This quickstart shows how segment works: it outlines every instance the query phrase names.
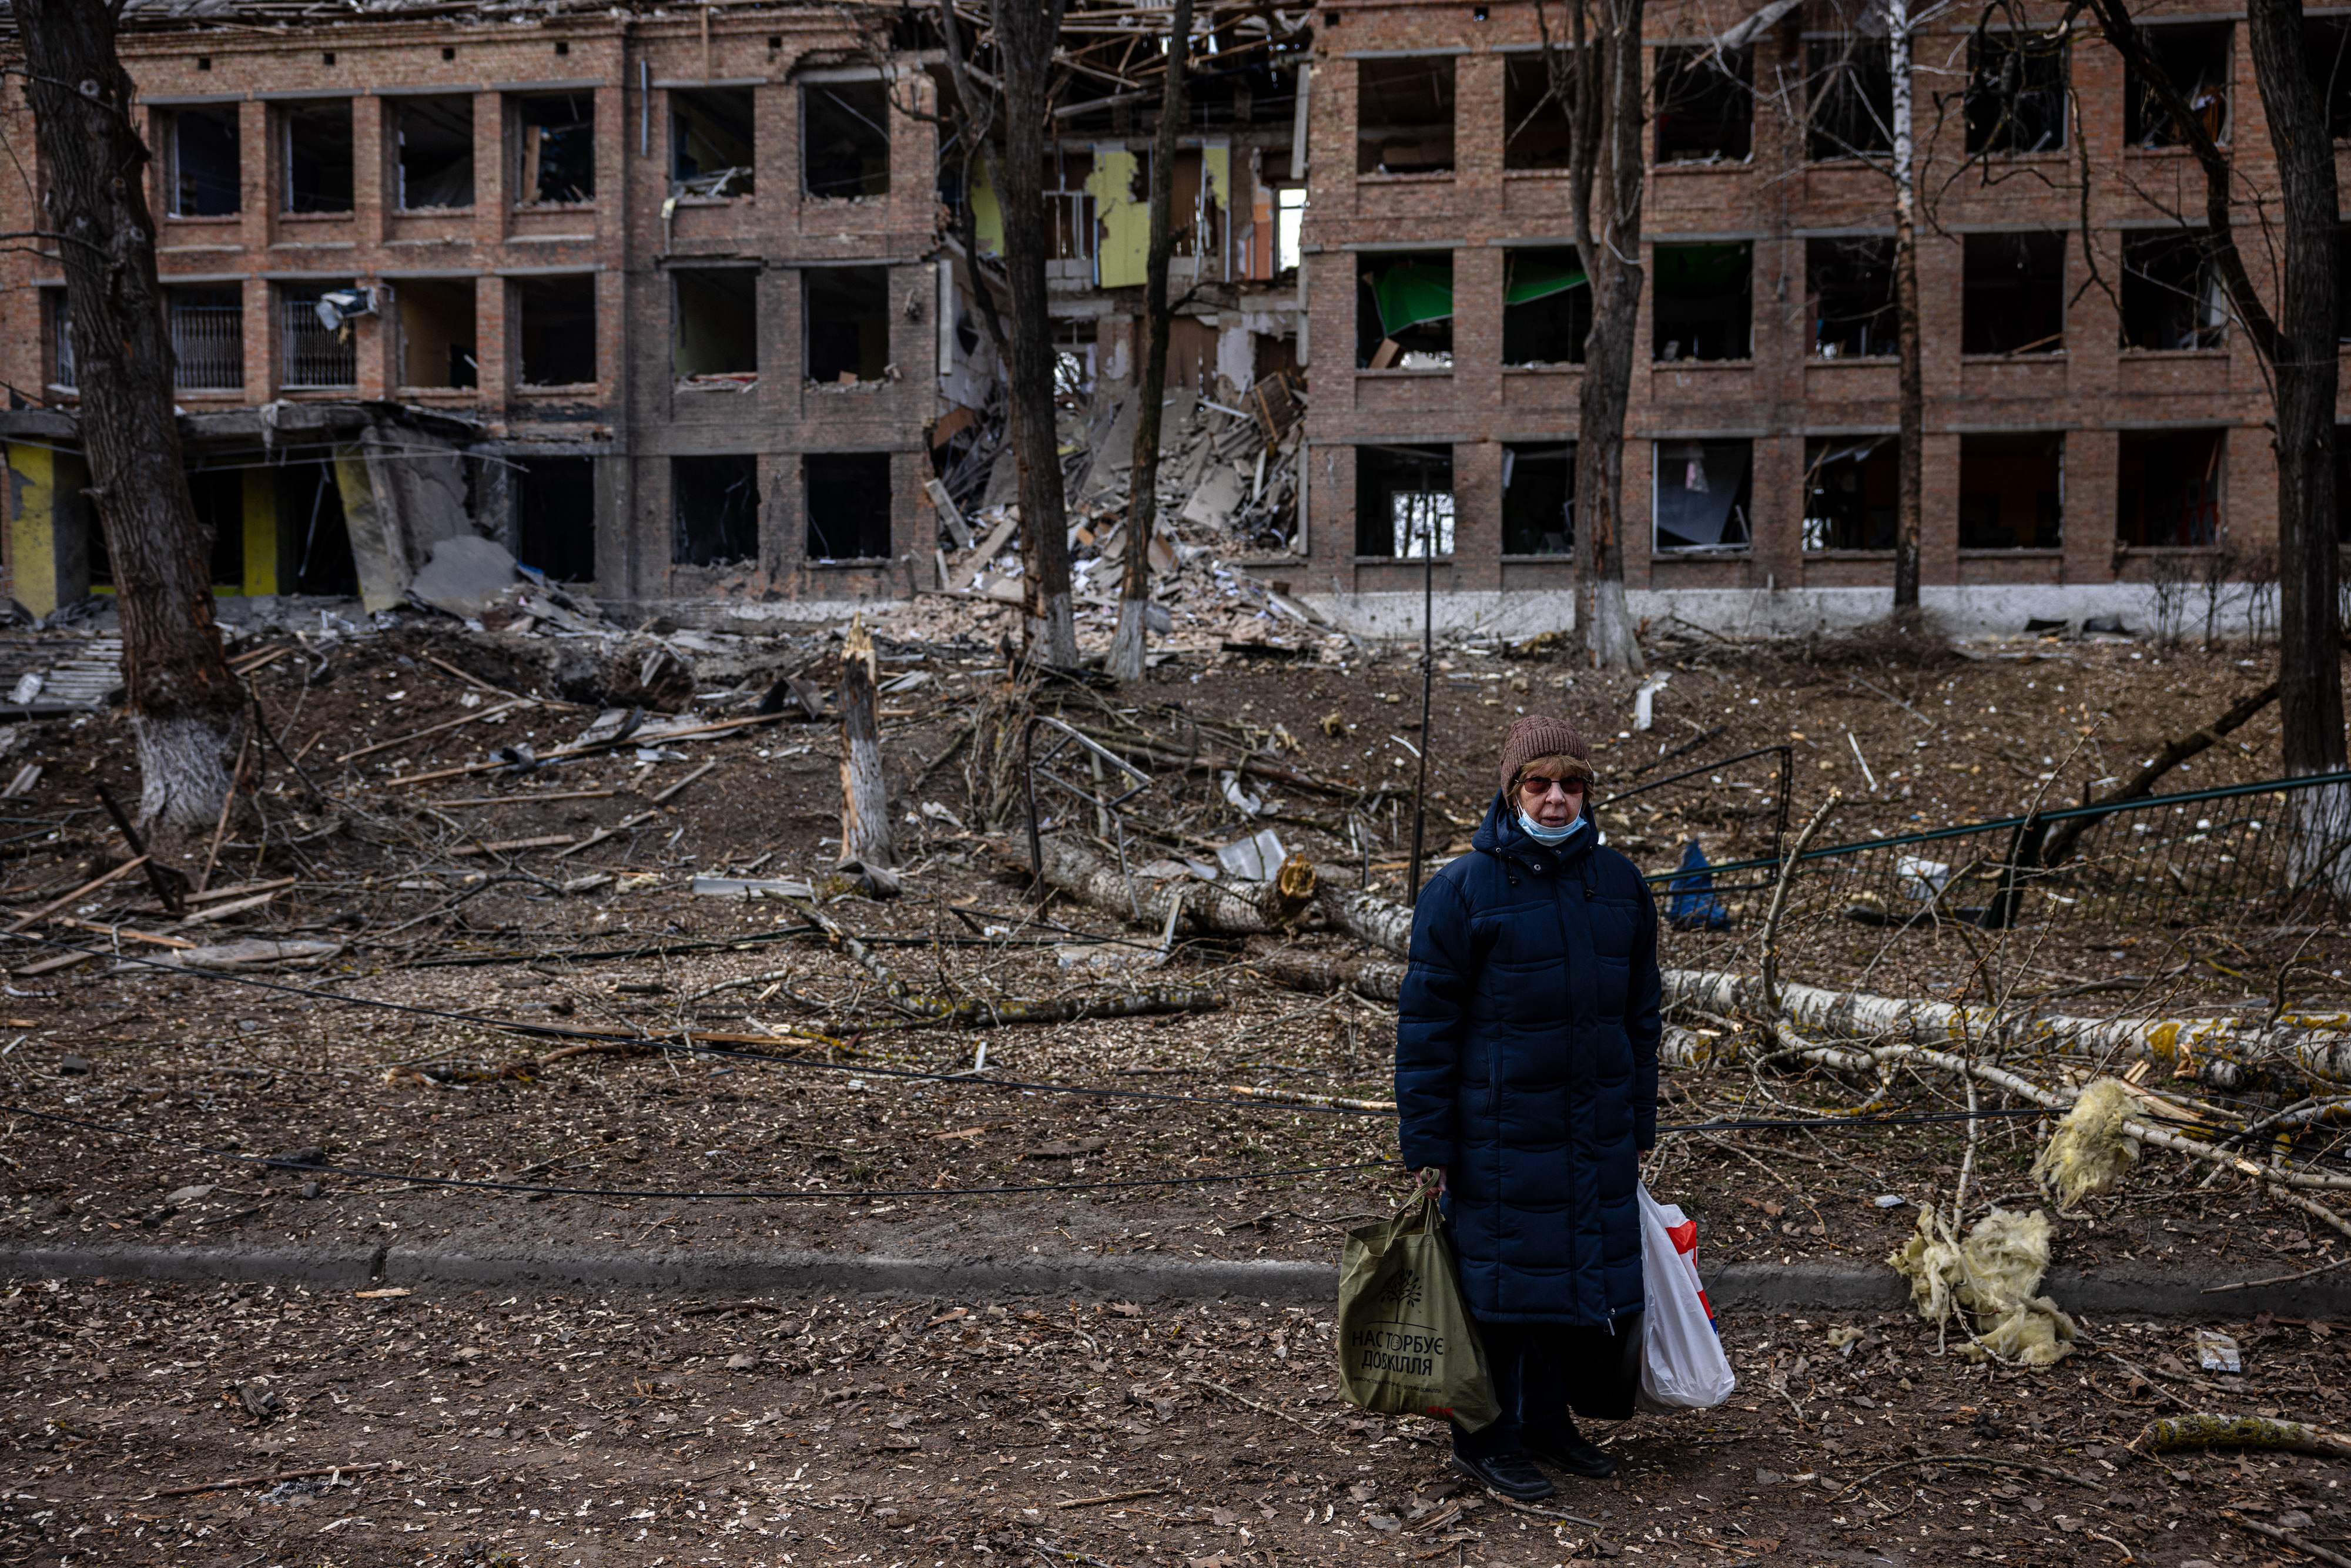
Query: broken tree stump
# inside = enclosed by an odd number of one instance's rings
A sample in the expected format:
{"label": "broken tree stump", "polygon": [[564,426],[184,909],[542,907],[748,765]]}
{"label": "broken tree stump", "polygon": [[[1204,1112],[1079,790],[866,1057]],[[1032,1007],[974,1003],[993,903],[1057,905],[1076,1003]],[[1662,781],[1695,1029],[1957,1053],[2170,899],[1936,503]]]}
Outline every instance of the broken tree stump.
{"label": "broken tree stump", "polygon": [[871,634],[858,617],[845,634],[840,662],[841,755],[841,862],[887,869],[893,862],[889,806],[881,751],[876,708],[877,657]]}

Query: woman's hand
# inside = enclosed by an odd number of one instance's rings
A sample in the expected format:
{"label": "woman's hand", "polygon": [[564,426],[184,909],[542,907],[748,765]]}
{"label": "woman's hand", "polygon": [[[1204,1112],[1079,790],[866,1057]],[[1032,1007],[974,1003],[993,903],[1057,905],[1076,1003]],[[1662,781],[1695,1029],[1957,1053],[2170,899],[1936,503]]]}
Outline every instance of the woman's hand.
{"label": "woman's hand", "polygon": [[1447,1192],[1447,1172],[1446,1167],[1438,1166],[1423,1167],[1415,1174],[1418,1186],[1433,1189],[1440,1197]]}

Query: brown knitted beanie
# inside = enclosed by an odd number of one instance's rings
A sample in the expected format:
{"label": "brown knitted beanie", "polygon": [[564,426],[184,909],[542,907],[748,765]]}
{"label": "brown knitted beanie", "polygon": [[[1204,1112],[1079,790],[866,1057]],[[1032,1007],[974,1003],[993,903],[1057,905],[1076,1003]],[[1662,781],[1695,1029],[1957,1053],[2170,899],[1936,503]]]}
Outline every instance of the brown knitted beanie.
{"label": "brown knitted beanie", "polygon": [[1506,733],[1501,756],[1500,787],[1506,794],[1515,789],[1520,770],[1531,762],[1547,757],[1566,756],[1583,765],[1582,775],[1588,782],[1592,777],[1588,747],[1577,728],[1568,719],[1531,714],[1513,722]]}

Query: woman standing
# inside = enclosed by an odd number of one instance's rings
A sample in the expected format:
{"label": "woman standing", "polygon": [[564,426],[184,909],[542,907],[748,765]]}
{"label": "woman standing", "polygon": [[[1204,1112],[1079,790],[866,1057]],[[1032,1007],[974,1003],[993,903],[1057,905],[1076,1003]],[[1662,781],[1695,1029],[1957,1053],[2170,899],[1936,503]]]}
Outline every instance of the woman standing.
{"label": "woman standing", "polygon": [[1610,1419],[1630,1416],[1644,1301],[1637,1191],[1639,1160],[1655,1144],[1661,1023],[1654,904],[1640,873],[1620,853],[1599,846],[1587,815],[1590,753],[1575,727],[1561,718],[1527,716],[1505,735],[1499,789],[1467,854],[1447,865],[1420,892],[1401,998],[1395,1073],[1403,1161],[1445,1191],[1464,1294],[1488,1354],[1501,1417],[1475,1435],[1454,1429],[1454,1467],[1508,1497],[1537,1499],[1556,1490],[1534,1461],[1599,1479],[1614,1473],[1614,1461],[1578,1433],[1570,1406]]}

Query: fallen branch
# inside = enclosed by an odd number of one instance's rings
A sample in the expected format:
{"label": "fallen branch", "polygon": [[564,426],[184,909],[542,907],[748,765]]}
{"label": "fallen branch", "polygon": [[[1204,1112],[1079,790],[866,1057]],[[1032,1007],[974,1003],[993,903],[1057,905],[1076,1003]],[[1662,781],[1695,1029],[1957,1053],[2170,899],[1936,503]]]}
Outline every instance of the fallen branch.
{"label": "fallen branch", "polygon": [[1788,893],[1806,849],[1841,798],[1841,792],[1834,788],[1802,829],[1774,877],[1772,895],[1761,936],[1761,998],[1765,1014],[1776,1018],[1782,1010],[1777,977],[1778,961],[1778,933]]}
{"label": "fallen branch", "polygon": [[2280,1542],[2314,1560],[2342,1568],[2351,1568],[2351,1558],[2310,1542],[2283,1528],[2249,1519],[2234,1510],[2223,1509],[2221,1515],[2239,1528]]}
{"label": "fallen branch", "polygon": [[1397,1109],[1396,1102],[1332,1096],[1299,1091],[1238,1085],[1223,1085],[1224,1092],[1246,1098],[1277,1103],[1306,1105],[1376,1113],[1395,1113]]}
{"label": "fallen branch", "polygon": [[[2147,798],[2161,778],[2182,762],[2195,757],[2254,717],[2278,697],[2281,685],[2276,681],[2239,701],[2210,725],[2186,737],[2167,741],[2161,750],[2126,783],[2095,803],[2103,806]],[[2052,827],[2042,842],[2038,862],[2043,867],[2054,867],[2067,858],[2083,834],[2105,817],[2068,817]]]}
{"label": "fallen branch", "polygon": [[146,865],[149,856],[141,854],[131,859],[34,911],[15,918],[0,928],[0,934],[14,934],[40,922],[76,903],[89,894]]}
{"label": "fallen branch", "polygon": [[1055,1509],[1063,1511],[1134,1500],[1165,1494],[1169,1489],[1163,1487],[1144,1487],[1111,1493],[1058,1500],[1053,1505]]}
{"label": "fallen branch", "polygon": [[2130,1445],[2131,1451],[2143,1455],[2194,1449],[2252,1448],[2314,1454],[2335,1458],[2351,1458],[2351,1437],[2300,1422],[2268,1417],[2201,1412],[2187,1416],[2161,1417],[2148,1424]]}
{"label": "fallen branch", "polygon": [[1249,967],[1273,982],[1290,988],[1318,994],[1348,989],[1374,1000],[1393,1002],[1398,999],[1405,967],[1389,960],[1311,953],[1285,952],[1251,958]]}
{"label": "fallen branch", "polygon": [[400,1460],[385,1460],[319,1467],[256,1475],[245,1475],[160,1490],[147,1496],[154,1498],[169,1498],[197,1495],[208,1491],[273,1485],[287,1480],[329,1476],[356,1474],[388,1469],[397,1469],[402,1467]]}
{"label": "fallen branch", "polygon": [[1834,1503],[1885,1474],[1922,1465],[1937,1464],[1953,1466],[2021,1469],[2083,1487],[2095,1487],[2102,1483],[2085,1477],[2036,1462],[1994,1456],[1959,1455],[1923,1455],[1879,1467],[1851,1481],[1827,1500]]}

